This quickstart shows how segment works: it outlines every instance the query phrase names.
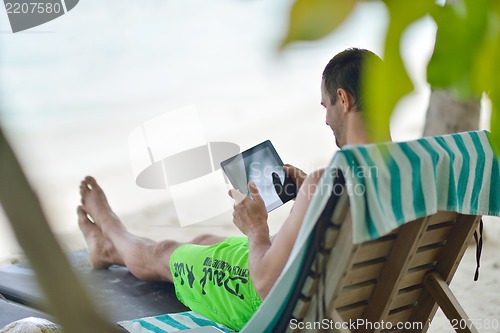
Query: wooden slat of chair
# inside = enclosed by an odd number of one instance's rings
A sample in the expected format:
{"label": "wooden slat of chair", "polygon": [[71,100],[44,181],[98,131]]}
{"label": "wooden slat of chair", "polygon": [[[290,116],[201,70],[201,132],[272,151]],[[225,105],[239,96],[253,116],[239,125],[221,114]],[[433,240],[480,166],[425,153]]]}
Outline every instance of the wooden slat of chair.
{"label": "wooden slat of chair", "polygon": [[414,268],[409,270],[395,287],[397,290],[397,292],[402,289],[410,288],[411,287],[422,283],[425,275],[430,272],[434,269],[434,265],[426,265]]}
{"label": "wooden slat of chair", "polygon": [[343,319],[344,321],[349,322],[349,320],[355,320],[359,318],[362,318],[362,315],[366,308],[367,304],[367,302],[361,302],[359,303],[353,304],[348,306],[332,310],[332,312],[337,311]]}
{"label": "wooden slat of chair", "polygon": [[453,227],[453,224],[447,223],[442,223],[438,225],[429,226],[424,238],[422,239],[421,246],[426,246],[432,244],[438,243],[442,241],[447,239],[449,234]]}
{"label": "wooden slat of chair", "polygon": [[[449,235],[447,243],[443,250],[435,267],[435,271],[444,282],[448,285],[454,275],[460,261],[467,247],[468,240],[471,238],[478,225],[481,218],[480,216],[461,215],[457,217],[457,221]],[[425,325],[422,332],[426,332],[429,326],[429,319],[435,315],[438,305],[427,287],[422,293],[419,300],[419,305],[416,309],[411,321],[416,322],[420,322]],[[476,332],[473,326],[463,332]],[[454,318],[457,319],[467,320],[467,317],[463,318]],[[452,315],[449,311],[446,315]],[[447,317],[451,320],[453,318]]]}
{"label": "wooden slat of chair", "polygon": [[349,286],[343,288],[342,292],[340,294],[337,298],[335,304],[344,305],[361,302],[361,301],[365,301],[369,299],[376,285],[376,281],[372,280],[367,282]]}
{"label": "wooden slat of chair", "polygon": [[395,235],[390,237],[385,237],[381,238],[376,242],[368,242],[361,245],[359,250],[356,254],[353,260],[354,263],[360,263],[373,260],[377,258],[386,257],[389,255],[394,243]]}
{"label": "wooden slat of chair", "polygon": [[[426,230],[430,220],[429,218],[424,218],[406,224],[401,227],[396,240],[392,251],[384,268],[381,273],[378,285],[374,291],[363,317],[368,321],[373,323],[382,321],[388,314],[392,300],[396,297],[399,290],[397,287],[400,281],[404,279],[410,263],[415,252],[418,247],[418,244],[423,234]],[[368,330],[361,329],[361,332],[368,332]]]}
{"label": "wooden slat of chair", "polygon": [[310,298],[315,292],[317,288],[319,281],[317,280],[319,280],[317,275],[309,275],[303,286],[302,291],[302,295],[305,297]]}
{"label": "wooden slat of chair", "polygon": [[418,267],[434,263],[437,259],[445,243],[435,243],[433,247],[426,246],[423,250],[419,249],[413,258],[410,263],[410,268]]}
{"label": "wooden slat of chair", "polygon": [[448,221],[452,221],[456,220],[459,214],[455,212],[441,211],[437,212],[439,213],[433,215],[429,217],[429,226],[433,226],[433,225],[442,223]]}
{"label": "wooden slat of chair", "polygon": [[406,307],[397,308],[399,309],[390,311],[385,321],[385,322],[389,322],[393,324],[394,328],[399,323],[409,322],[408,321],[412,314],[414,310],[414,306],[404,306]]}
{"label": "wooden slat of chair", "polygon": [[422,285],[416,285],[405,289],[401,289],[391,305],[395,308],[397,308],[413,304],[416,304],[419,298],[421,293],[422,293],[423,287]]}
{"label": "wooden slat of chair", "polygon": [[307,314],[307,313],[310,309],[311,302],[311,298],[303,298],[299,299],[293,313],[293,318],[300,320],[304,320],[303,319]]}
{"label": "wooden slat of chair", "polygon": [[[344,324],[344,321],[340,314],[335,310],[333,310],[331,314],[331,319],[336,323]],[[348,326],[346,326],[340,325],[336,331],[336,333],[351,333],[351,332],[348,328]]]}
{"label": "wooden slat of chair", "polygon": [[376,261],[369,264],[370,265],[360,266],[354,267],[346,277],[345,285],[349,285],[356,284],[366,281],[376,279],[379,277],[381,271],[385,264],[385,261]]}

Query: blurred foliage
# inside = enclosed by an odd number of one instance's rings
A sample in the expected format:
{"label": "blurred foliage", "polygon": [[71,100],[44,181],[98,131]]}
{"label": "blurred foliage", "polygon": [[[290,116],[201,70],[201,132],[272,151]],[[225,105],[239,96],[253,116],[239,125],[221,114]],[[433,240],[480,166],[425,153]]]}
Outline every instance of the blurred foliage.
{"label": "blurred foliage", "polygon": [[477,96],[473,93],[471,75],[475,60],[476,53],[480,46],[487,27],[488,5],[488,0],[466,0],[452,6],[445,6],[440,10],[435,11],[433,17],[439,28],[436,37],[436,42],[434,52],[428,66],[428,80],[434,87],[451,89],[455,94],[464,98],[473,98]]}
{"label": "blurred foliage", "polygon": [[331,32],[345,20],[353,10],[356,0],[296,0],[292,8],[290,15],[290,23],[287,35],[281,45],[281,49],[291,42],[300,40],[305,41],[315,40],[325,36]]}
{"label": "blurred foliage", "polygon": [[386,141],[390,140],[389,122],[392,111],[401,97],[412,91],[414,87],[407,73],[402,60],[400,52],[400,43],[402,35],[408,26],[425,15],[433,5],[433,0],[416,0],[413,9],[408,11],[408,1],[392,0],[385,2],[389,12],[389,25],[387,31],[383,63],[378,62],[366,65],[366,70],[363,90],[365,93],[365,116],[370,125],[368,126],[369,134],[374,141]]}
{"label": "blurred foliage", "polygon": [[[389,22],[384,49],[384,63],[367,66],[364,83],[365,99],[365,113],[370,126],[370,136],[375,141],[389,140],[389,118],[398,101],[405,95],[414,89],[401,58],[400,49],[401,38],[406,29],[417,20],[428,15],[434,19],[438,27],[434,52],[427,68],[428,81],[433,89],[449,89],[460,99],[480,99],[483,92],[487,93],[492,102],[491,137],[495,152],[500,156],[500,81],[498,74],[500,70],[500,0],[456,0],[453,4],[439,5],[433,0],[383,0],[389,12]],[[319,39],[333,31],[351,14],[357,2],[364,0],[296,0],[291,9],[288,32],[282,43],[282,48],[295,41],[307,41]]]}

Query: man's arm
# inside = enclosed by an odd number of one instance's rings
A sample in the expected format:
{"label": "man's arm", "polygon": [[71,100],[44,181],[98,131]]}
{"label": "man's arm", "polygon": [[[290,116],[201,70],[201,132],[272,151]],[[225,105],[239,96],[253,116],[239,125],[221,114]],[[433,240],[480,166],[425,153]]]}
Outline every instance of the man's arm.
{"label": "man's arm", "polygon": [[249,182],[248,189],[253,199],[237,197],[242,193],[235,194],[236,191],[230,191],[230,196],[237,200],[233,213],[233,222],[249,238],[249,271],[255,288],[261,299],[265,298],[281,273],[288,259],[294,244],[311,198],[315,191],[323,169],[308,176],[301,186],[292,210],[277,234],[270,241],[267,220],[268,215],[263,201],[255,184]]}

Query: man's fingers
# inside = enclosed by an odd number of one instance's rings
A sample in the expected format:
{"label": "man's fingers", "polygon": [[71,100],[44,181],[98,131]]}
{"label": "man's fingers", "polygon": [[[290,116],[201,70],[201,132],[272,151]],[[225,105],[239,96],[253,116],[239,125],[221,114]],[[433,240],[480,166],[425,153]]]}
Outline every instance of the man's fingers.
{"label": "man's fingers", "polygon": [[283,168],[284,172],[290,176],[294,179],[296,179],[298,174],[299,174],[300,169],[297,168],[291,165],[285,165]]}
{"label": "man's fingers", "polygon": [[257,187],[253,181],[250,181],[248,185],[249,192],[254,200],[264,201],[263,200],[261,196]]}
{"label": "man's fingers", "polygon": [[272,175],[273,181],[280,181],[279,175],[275,172],[272,172]]}
{"label": "man's fingers", "polygon": [[273,172],[272,175],[272,181],[275,189],[277,193],[280,193],[281,190],[283,185],[279,176],[277,173]]}
{"label": "man's fingers", "polygon": [[297,172],[302,171],[296,167],[292,165],[291,165],[288,164],[283,166],[283,170],[287,173],[292,174],[299,173]]}
{"label": "man's fingers", "polygon": [[230,189],[229,192],[230,197],[234,199],[236,205],[242,202],[247,197],[239,191],[235,189]]}
{"label": "man's fingers", "polygon": [[295,180],[303,179],[307,177],[307,175],[305,172],[298,168],[292,165],[286,164],[283,167],[284,172],[289,175]]}

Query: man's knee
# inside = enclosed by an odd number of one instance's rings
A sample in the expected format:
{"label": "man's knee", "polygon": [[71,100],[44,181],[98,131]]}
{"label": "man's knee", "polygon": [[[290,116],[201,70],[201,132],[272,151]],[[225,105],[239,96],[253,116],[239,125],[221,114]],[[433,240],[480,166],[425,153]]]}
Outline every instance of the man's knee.
{"label": "man's knee", "polygon": [[170,271],[170,258],[175,249],[181,245],[181,243],[174,241],[163,241],[158,243],[149,245],[143,249],[145,257],[142,257],[142,262],[136,262],[136,264],[129,268],[132,274],[141,280],[148,281],[168,281],[172,282],[172,275]]}
{"label": "man's knee", "polygon": [[210,245],[222,242],[225,238],[226,237],[217,236],[209,234],[204,234],[197,236],[190,242],[189,241],[190,244],[205,245]]}
{"label": "man's knee", "polygon": [[182,243],[175,241],[167,240],[169,241],[162,241],[156,244],[152,252],[153,256],[152,260],[155,262],[159,262],[163,261],[164,262],[166,261],[167,265],[170,261],[170,258],[172,254]]}

